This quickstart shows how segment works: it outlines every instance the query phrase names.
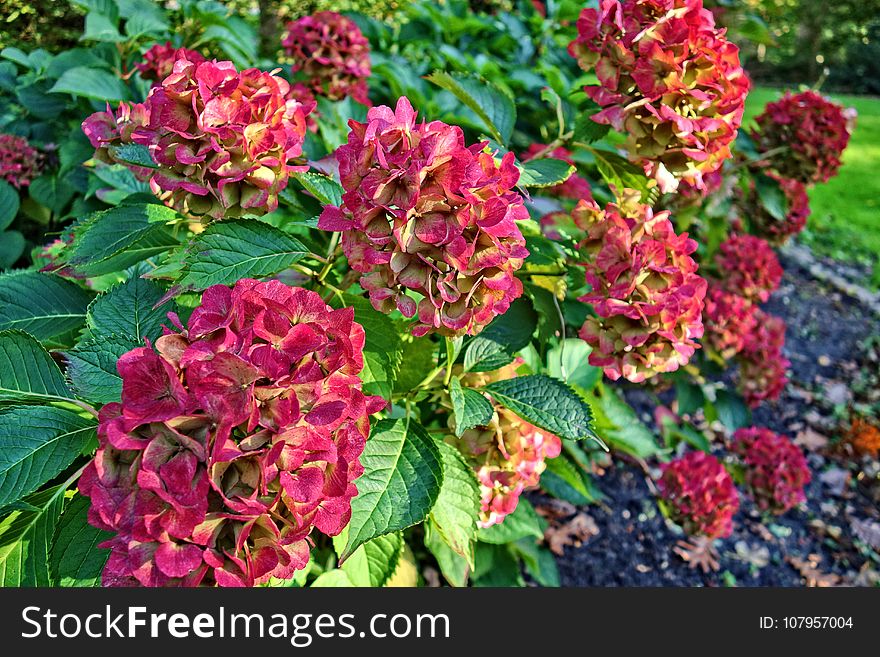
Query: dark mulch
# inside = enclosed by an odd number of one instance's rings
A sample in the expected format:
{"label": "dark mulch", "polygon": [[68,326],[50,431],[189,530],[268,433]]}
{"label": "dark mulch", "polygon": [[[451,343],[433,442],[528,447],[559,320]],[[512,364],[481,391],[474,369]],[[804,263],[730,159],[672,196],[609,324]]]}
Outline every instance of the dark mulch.
{"label": "dark mulch", "polygon": [[[691,568],[672,549],[684,537],[659,511],[640,467],[619,459],[596,482],[606,497],[603,504],[581,509],[594,519],[599,532],[578,548],[567,548],[563,557],[557,559],[562,586],[801,586],[808,582],[789,560],[814,558],[817,573],[843,584],[864,584],[870,581],[857,573],[877,556],[854,539],[851,520],[880,520],[880,507],[874,493],[852,479],[842,484],[846,474],[859,472],[851,457],[843,456],[834,448],[842,411],[852,400],[847,385],[858,369],[858,356],[863,340],[880,332],[879,320],[855,301],[813,279],[792,262],[782,262],[786,272],[781,287],[764,309],[785,319],[788,325],[786,355],[792,362],[792,383],[779,401],[756,409],[752,422],[792,436],[807,428],[832,438],[830,446],[808,456],[814,477],[806,492],[808,501],[803,507],[764,521],[746,498],[735,520],[734,534],[716,543],[720,556],[720,570],[707,573]],[[625,394],[648,422],[650,402],[644,394],[630,388]]]}

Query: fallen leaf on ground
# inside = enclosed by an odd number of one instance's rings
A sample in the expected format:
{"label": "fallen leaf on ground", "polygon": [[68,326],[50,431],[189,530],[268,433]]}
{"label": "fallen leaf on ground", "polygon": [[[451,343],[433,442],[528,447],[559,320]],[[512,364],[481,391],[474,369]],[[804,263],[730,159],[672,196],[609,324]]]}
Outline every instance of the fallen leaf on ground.
{"label": "fallen leaf on ground", "polygon": [[768,565],[770,560],[770,551],[765,545],[750,545],[744,541],[738,541],[735,545],[735,552],[734,556],[738,559],[754,567],[759,569]]}
{"label": "fallen leaf on ground", "polygon": [[699,567],[705,573],[712,571],[716,571],[720,569],[719,555],[713,544],[713,540],[705,537],[698,536],[690,538],[689,541],[680,540],[672,550],[693,568]]}
{"label": "fallen leaf on ground", "polygon": [[880,523],[869,520],[852,519],[850,523],[851,528],[855,536],[857,537],[876,551],[880,551]]}
{"label": "fallen leaf on ground", "polygon": [[538,514],[548,519],[557,519],[567,517],[576,513],[577,509],[573,504],[559,499],[549,499],[535,505],[535,509]]}
{"label": "fallen leaf on ground", "polygon": [[550,550],[558,556],[562,556],[566,546],[579,547],[588,540],[599,533],[599,529],[592,517],[582,512],[576,515],[570,520],[561,524],[552,525],[545,530],[544,538]]}
{"label": "fallen leaf on ground", "polygon": [[834,382],[829,384],[825,387],[824,394],[825,400],[834,405],[842,405],[847,403],[852,399],[852,394],[847,385],[841,382]]}
{"label": "fallen leaf on ground", "polygon": [[850,474],[848,470],[836,467],[832,467],[819,475],[819,480],[829,488],[831,494],[839,497],[844,495],[850,479]]}
{"label": "fallen leaf on ground", "polygon": [[810,451],[818,451],[823,449],[828,445],[829,439],[824,435],[808,427],[808,428],[798,432],[794,440],[795,444],[799,445]]}
{"label": "fallen leaf on ground", "polygon": [[816,554],[810,554],[805,560],[798,557],[788,557],[787,560],[799,573],[804,579],[807,587],[834,587],[842,585],[842,577],[834,573],[823,573],[818,567],[821,562],[821,557]]}

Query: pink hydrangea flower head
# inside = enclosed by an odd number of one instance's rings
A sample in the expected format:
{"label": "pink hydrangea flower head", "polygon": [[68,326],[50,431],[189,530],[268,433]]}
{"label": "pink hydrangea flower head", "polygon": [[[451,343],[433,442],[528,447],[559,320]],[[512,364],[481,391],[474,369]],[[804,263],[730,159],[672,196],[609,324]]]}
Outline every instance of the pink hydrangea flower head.
{"label": "pink hydrangea flower head", "polygon": [[755,408],[765,401],[770,401],[778,399],[788,382],[787,371],[791,364],[783,355],[786,326],[782,319],[758,309],[754,313],[755,329],[747,335],[742,351],[738,354],[739,368],[739,389],[749,406]]}
{"label": "pink hydrangea flower head", "polygon": [[747,299],[725,289],[714,282],[709,287],[705,302],[703,320],[705,331],[703,340],[723,358],[727,359],[741,352],[750,336],[756,327],[756,318],[757,306]]}
{"label": "pink hydrangea flower head", "polygon": [[196,51],[182,47],[176,49],[170,41],[163,44],[155,44],[144,53],[141,60],[134,65],[143,79],[158,84],[173,72],[173,66],[177,59],[183,58],[195,64],[199,64],[205,61],[205,57]]}
{"label": "pink hydrangea flower head", "polygon": [[[524,491],[537,486],[541,475],[546,468],[545,460],[557,457],[561,452],[561,440],[556,436],[540,429],[523,420],[507,409],[494,403],[495,412],[488,425],[465,430],[460,438],[449,437],[448,441],[459,449],[474,468],[481,488],[481,509],[478,524],[482,529],[503,522],[506,517],[515,511],[519,498]],[[474,387],[499,380],[513,378],[517,364],[488,373],[466,375],[462,380],[466,385]]]}
{"label": "pink hydrangea flower head", "polygon": [[811,481],[811,473],[803,453],[789,438],[762,427],[739,428],[735,433],[733,451],[741,457],[744,467],[746,484],[759,509],[781,514],[807,500],[803,489]]}
{"label": "pink hydrangea flower head", "polygon": [[287,55],[293,58],[292,71],[301,73],[314,93],[325,96],[332,100],[340,100],[348,96],[365,105],[369,105],[367,80],[371,72],[369,43],[353,20],[332,11],[321,11],[289,23],[282,44]]}
{"label": "pink hydrangea flower head", "polygon": [[825,182],[836,175],[841,165],[842,154],[848,144],[853,126],[854,110],[846,110],[841,106],[826,99],[814,90],[795,94],[787,93],[777,101],[768,104],[763,113],[755,119],[758,128],[751,134],[761,152],[775,152],[768,159],[769,164],[781,177],[796,180],[806,184]]}
{"label": "pink hydrangea flower head", "polygon": [[369,432],[369,415],[385,404],[380,398],[364,396],[358,374],[363,366],[364,330],[353,319],[353,309],[331,310],[316,293],[274,281],[239,280],[232,289],[218,285],[207,289],[185,328],[173,314],[169,316],[177,329],[123,355],[116,366],[123,381],[121,402],[102,407],[99,424],[99,449],[80,480],[80,491],[91,498],[90,523],[115,534],[103,545],[112,551],[103,576],[104,585],[187,586],[203,585],[252,586],[271,577],[288,578],[308,563],[312,529],[334,536],[348,523],[356,480],[363,470],[359,458]]}
{"label": "pink hydrangea flower head", "polygon": [[800,233],[806,226],[810,213],[809,199],[806,187],[802,182],[793,179],[781,178],[776,174],[771,172],[769,176],[777,181],[787,201],[788,207],[786,216],[781,220],[770,214],[758,197],[757,192],[753,190],[749,197],[743,212],[748,218],[750,227],[754,232],[774,245],[782,245],[790,238]]}
{"label": "pink hydrangea flower head", "polygon": [[605,375],[614,380],[622,377],[633,382],[641,382],[659,373],[674,371],[688,362],[698,345],[696,340],[703,335],[702,312],[707,283],[697,273],[697,264],[691,256],[698,244],[685,234],[677,235],[666,211],[654,214],[650,206],[640,203],[638,191],[625,190],[618,203],[609,203],[603,211],[594,201],[581,200],[573,211],[574,222],[588,234],[579,247],[585,261],[587,281],[593,290],[579,300],[592,304],[596,314],[586,319],[579,336],[591,346],[590,364],[604,368]]}
{"label": "pink hydrangea flower head", "polygon": [[121,104],[115,115],[109,110],[91,115],[83,123],[83,130],[97,150],[98,159],[114,162],[113,146],[132,142],[146,146],[158,168],[129,167],[142,179],[149,179],[151,188],[165,203],[192,218],[227,218],[250,214],[261,215],[277,209],[279,193],[286,187],[291,173],[307,169],[290,162],[301,155],[309,107],[289,96],[289,83],[273,74],[253,69],[238,72],[231,62],[206,61],[198,64],[181,57],[174,62],[173,72],[153,88],[144,104]]}
{"label": "pink hydrangea flower head", "polygon": [[0,179],[4,180],[16,188],[20,189],[29,186],[30,182],[40,174],[41,164],[41,159],[38,151],[31,147],[26,139],[18,136],[0,133]]}
{"label": "pink hydrangea flower head", "polygon": [[661,466],[661,475],[657,483],[659,493],[669,512],[672,520],[681,526],[687,534],[704,536],[711,539],[728,537],[733,530],[733,518],[739,507],[739,497],[731,476],[716,457],[701,451],[693,451]]}
{"label": "pink hydrangea flower head", "polygon": [[[565,182],[539,191],[552,196],[577,200],[592,198],[591,187],[588,181],[575,172]],[[543,158],[550,158],[562,160],[571,165],[576,166],[569,150],[561,146],[547,151],[547,146],[543,144],[532,143],[520,158],[524,162],[534,159],[539,155]]]}
{"label": "pink hydrangea flower head", "polygon": [[754,302],[764,302],[768,300],[772,292],[778,288],[783,274],[782,268],[774,251],[766,240],[752,235],[735,233],[720,245],[715,260],[724,288]]}
{"label": "pink hydrangea flower head", "polygon": [[[511,302],[522,294],[522,283],[514,276],[528,254],[524,239],[515,221],[529,218],[521,196],[514,189],[519,175],[511,152],[498,161],[479,144],[466,148],[462,129],[439,121],[417,124],[415,112],[406,97],[401,97],[395,111],[386,106],[370,108],[366,123],[352,122],[348,142],[335,151],[344,192],[342,207],[326,206],[317,225],[323,230],[342,231],[342,246],[352,268],[362,274],[360,281],[377,311],[390,312],[396,307],[407,317],[417,316],[414,335],[436,332],[450,336],[477,333],[496,316],[506,312]],[[417,304],[411,293],[421,296]]]}
{"label": "pink hydrangea flower head", "polygon": [[569,46],[569,51],[584,70],[595,71],[600,84],[585,88],[586,94],[602,108],[592,119],[627,134],[626,148],[632,160],[642,164],[648,176],[656,179],[662,192],[675,191],[681,179],[703,187],[702,177],[717,170],[730,155],[730,146],[741,123],[749,82],[740,64],[738,48],[726,38],[725,30],[716,28],[711,12],[703,8],[702,0],[601,0],[598,9],[584,8],[577,22],[578,36]]}

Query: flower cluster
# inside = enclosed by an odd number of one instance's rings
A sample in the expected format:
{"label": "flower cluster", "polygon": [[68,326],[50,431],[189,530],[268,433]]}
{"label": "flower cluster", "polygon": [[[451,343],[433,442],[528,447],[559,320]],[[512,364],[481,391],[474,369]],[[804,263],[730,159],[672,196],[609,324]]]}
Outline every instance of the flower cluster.
{"label": "flower cluster", "polygon": [[144,53],[141,61],[134,65],[143,79],[156,83],[160,83],[173,72],[174,63],[179,59],[183,58],[195,64],[199,64],[206,61],[205,57],[196,51],[185,48],[175,48],[169,41],[164,44],[155,44]]}
{"label": "flower cluster", "polygon": [[734,435],[733,451],[742,458],[745,470],[745,482],[759,509],[780,514],[805,501],[804,487],[810,482],[811,474],[802,451],[785,436],[777,434],[768,429],[759,427],[737,429]]}
{"label": "flower cluster", "polygon": [[0,180],[4,180],[18,189],[28,186],[32,180],[40,174],[40,157],[38,152],[28,144],[27,140],[21,137],[0,133]]}
{"label": "flower cluster", "polygon": [[771,293],[779,287],[783,273],[782,268],[775,253],[766,240],[752,235],[735,233],[720,245],[715,260],[723,284],[726,289],[754,302],[763,302],[768,300]]}
{"label": "flower cluster", "polygon": [[769,177],[776,180],[786,199],[788,207],[787,214],[781,219],[774,217],[760,200],[755,189],[750,193],[744,208],[744,214],[748,219],[751,230],[765,239],[771,244],[780,245],[784,243],[791,237],[801,232],[805,227],[810,214],[809,199],[805,185],[797,180],[781,178],[776,174],[770,173]]}
{"label": "flower cluster", "polygon": [[657,483],[659,493],[669,512],[671,519],[682,527],[687,534],[704,536],[711,539],[727,537],[732,532],[733,524],[732,520],[739,507],[739,496],[731,476],[716,457],[701,451],[694,451],[661,466],[661,475]]}
{"label": "flower cluster", "polygon": [[614,380],[623,377],[632,382],[640,382],[659,373],[674,371],[689,361],[703,332],[701,313],[708,283],[696,273],[697,265],[691,256],[698,246],[687,234],[677,235],[666,211],[654,214],[650,206],[640,203],[638,191],[625,190],[618,204],[609,203],[603,211],[594,201],[581,200],[573,211],[574,222],[588,234],[580,245],[581,254],[586,256],[586,277],[593,290],[579,300],[593,304],[597,316],[588,317],[580,332],[580,337],[591,345],[590,364],[604,368],[605,375]]}
{"label": "flower cluster", "polygon": [[752,135],[761,152],[772,153],[768,158],[769,164],[781,177],[796,180],[806,184],[826,182],[837,173],[841,163],[841,156],[848,143],[852,127],[847,111],[812,90],[795,94],[787,93],[780,100],[768,104],[762,114],[755,118],[758,128]]}
{"label": "flower cluster", "polygon": [[143,104],[121,105],[115,114],[109,110],[93,114],[84,121],[83,129],[97,151],[96,158],[116,162],[113,146],[131,143],[147,146],[158,168],[152,169],[128,165],[142,179],[149,179],[153,191],[169,205],[191,217],[225,218],[247,214],[264,214],[277,208],[279,194],[286,186],[291,172],[305,169],[288,163],[300,155],[307,125],[306,116],[309,108],[288,96],[290,88],[287,82],[273,74],[253,69],[238,72],[231,62],[193,62],[181,57],[174,63],[173,72],[153,88]]}
{"label": "flower cluster", "polygon": [[663,192],[675,191],[680,180],[688,180],[702,188],[702,176],[717,170],[730,154],[730,146],[741,123],[749,81],[740,65],[738,48],[726,39],[725,31],[716,28],[711,12],[703,8],[702,0],[601,0],[599,9],[584,8],[577,23],[578,37],[569,46],[569,51],[585,71],[595,70],[600,85],[586,87],[584,92],[603,109],[591,118],[598,123],[607,124],[628,135],[627,146],[631,159],[642,164],[647,175],[656,179]]}
{"label": "flower cluster", "polygon": [[358,373],[363,367],[364,330],[353,319],[353,309],[331,310],[316,293],[276,281],[262,282],[243,278],[231,289],[219,285],[207,289],[184,330],[174,314],[169,315],[179,332],[168,331],[152,345],[133,349],[117,361],[122,383],[122,401],[102,407],[99,426],[99,449],[80,480],[80,491],[91,498],[90,523],[116,535],[102,545],[112,550],[103,575],[104,585],[187,586],[200,585],[251,586],[272,577],[289,578],[309,560],[309,535],[313,528],[330,535],[338,535],[350,518],[352,497],[358,493],[353,482],[363,471],[359,458],[369,432],[369,415],[382,406],[382,399],[363,395]]}
{"label": "flower cluster", "polygon": [[787,371],[791,363],[783,356],[786,326],[782,319],[757,309],[754,314],[755,328],[747,337],[738,356],[739,366],[739,388],[749,406],[754,408],[764,401],[778,399],[788,382]]}
{"label": "flower cluster", "polygon": [[[405,97],[401,97],[394,111],[385,106],[370,108],[366,123],[352,122],[348,142],[335,151],[344,190],[342,207],[326,206],[317,224],[322,230],[343,231],[342,246],[352,269],[362,273],[360,281],[377,311],[389,312],[396,307],[407,317],[419,316],[412,333],[419,336],[434,331],[451,336],[477,333],[497,315],[505,313],[511,302],[522,294],[522,283],[514,276],[528,254],[523,236],[515,222],[529,217],[521,196],[513,190],[519,175],[510,152],[499,162],[479,144],[466,148],[462,129],[437,121],[416,125],[416,113]],[[423,298],[418,303],[406,292],[416,292]]]}
{"label": "flower cluster", "polygon": [[705,331],[704,338],[706,343],[714,349],[722,358],[726,359],[739,353],[744,349],[746,342],[755,329],[757,307],[750,301],[713,283],[711,283],[706,297],[703,318]]}
{"label": "flower cluster", "polygon": [[[488,425],[465,430],[460,438],[449,437],[448,441],[459,449],[475,469],[481,490],[481,508],[478,526],[485,528],[503,522],[504,518],[516,509],[520,495],[526,490],[538,486],[541,474],[546,468],[545,460],[557,457],[561,452],[561,441],[557,436],[541,430],[520,418],[510,410],[495,404],[495,412]],[[462,383],[475,387],[494,381],[515,377],[516,364],[487,374],[471,374],[463,377]]]}
{"label": "flower cluster", "polygon": [[[584,178],[575,172],[564,182],[546,189],[546,193],[552,196],[577,200],[584,199],[592,199],[590,183]],[[534,143],[521,155],[521,160],[525,162],[534,159],[539,155],[543,158],[552,158],[564,161],[570,165],[575,166],[572,154],[569,150],[561,146],[555,148],[548,151],[546,145]]]}
{"label": "flower cluster", "polygon": [[876,459],[880,453],[880,428],[866,420],[861,418],[854,418],[849,428],[844,435],[845,439],[853,448],[857,454],[870,456]]}
{"label": "flower cluster", "polygon": [[301,72],[314,93],[325,96],[332,100],[339,100],[349,96],[362,104],[369,105],[367,79],[371,74],[369,43],[353,21],[335,12],[321,11],[288,23],[287,32],[282,44],[288,56],[293,58],[292,71]]}

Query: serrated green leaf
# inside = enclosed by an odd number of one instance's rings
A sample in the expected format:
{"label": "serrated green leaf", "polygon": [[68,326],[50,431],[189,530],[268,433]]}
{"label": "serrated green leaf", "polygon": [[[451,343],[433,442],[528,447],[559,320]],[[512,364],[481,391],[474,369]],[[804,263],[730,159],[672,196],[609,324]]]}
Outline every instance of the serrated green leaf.
{"label": "serrated green leaf", "polygon": [[524,583],[519,562],[508,545],[498,545],[478,543],[476,553],[476,567],[473,574],[473,586],[478,587],[523,587]]}
{"label": "serrated green leaf", "polygon": [[0,586],[9,587],[46,587],[52,585],[48,558],[55,525],[62,511],[65,491],[64,487],[60,486],[33,494],[25,500],[34,509],[14,511],[0,522]]}
{"label": "serrated green leaf", "polygon": [[95,299],[88,308],[87,323],[92,337],[99,338],[114,335],[124,335],[133,338],[136,345],[143,345],[144,338],[154,340],[162,334],[162,324],[168,324],[167,312],[174,309],[173,305],[166,303],[155,309],[156,304],[163,298],[164,291],[158,284],[135,276],[124,282],[117,285]]}
{"label": "serrated green leaf", "polygon": [[591,389],[601,380],[602,374],[601,368],[589,365],[588,358],[592,348],[582,340],[574,338],[569,338],[548,350],[547,355],[547,364],[550,375],[563,381],[587,391]]}
{"label": "serrated green leaf", "polygon": [[541,474],[540,487],[552,495],[576,505],[582,505],[591,503],[595,500],[584,482],[582,470],[572,462],[567,455],[563,454],[555,458],[545,460],[546,470]]}
{"label": "serrated green leaf", "polygon": [[427,517],[439,494],[443,479],[443,473],[440,454],[434,440],[415,421],[403,419],[386,419],[375,424],[361,457],[364,473],[355,481],[359,493],[352,501],[352,514],[349,526],[349,541],[340,559],[348,558],[358,546],[375,537],[401,530],[422,521]]}
{"label": "serrated green leaf", "polygon": [[345,571],[341,569],[335,569],[323,573],[313,581],[310,587],[321,588],[350,588],[355,586]]}
{"label": "serrated green leaf", "polygon": [[430,517],[440,535],[453,551],[465,558],[472,568],[474,563],[474,551],[480,507],[480,487],[473,471],[456,448],[444,442],[436,442],[443,466],[443,482],[438,498],[430,513]]}
{"label": "serrated green leaf", "polygon": [[11,224],[18,212],[20,201],[18,192],[9,183],[4,180],[0,180],[0,231],[4,230]]}
{"label": "serrated green leaf", "polygon": [[576,440],[596,437],[592,427],[592,414],[589,405],[567,385],[557,379],[542,375],[528,375],[492,383],[484,388],[496,401],[509,409],[531,424],[550,432],[561,438]]}
{"label": "serrated green leaf", "polygon": [[725,427],[732,431],[749,425],[751,421],[751,413],[740,395],[726,390],[717,390],[714,405],[719,419]]}
{"label": "serrated green leaf", "polygon": [[469,388],[462,388],[459,378],[453,378],[450,382],[449,394],[453,406],[455,425],[455,434],[459,437],[467,430],[474,427],[487,425],[491,420],[494,410],[490,402],[481,393]]}
{"label": "serrated green leaf", "polygon": [[327,176],[312,172],[300,172],[292,175],[296,180],[323,205],[328,205],[339,206],[342,202],[343,189],[341,185]]}
{"label": "serrated green leaf", "polygon": [[451,74],[441,71],[437,71],[425,77],[427,80],[450,92],[479,117],[492,137],[501,144],[505,144],[511,136],[516,119],[516,108],[512,99],[494,84],[474,74],[456,73]]}
{"label": "serrated green leaf", "polygon": [[23,253],[26,246],[26,241],[22,233],[18,231],[2,231],[0,234],[0,269],[6,269],[13,266]]}
{"label": "serrated green leaf", "polygon": [[522,559],[528,574],[539,584],[546,587],[560,587],[560,578],[555,557],[547,548],[539,545],[529,538],[519,540],[512,545],[513,549]]}
{"label": "serrated green leaf", "polygon": [[395,572],[404,548],[404,540],[399,532],[377,537],[365,543],[356,549],[352,555],[344,562],[341,568],[347,575],[353,586],[360,587],[381,587],[388,581]]}
{"label": "serrated green leaf", "polygon": [[257,220],[234,220],[213,223],[187,246],[184,274],[178,283],[185,289],[203,290],[214,284],[230,285],[242,278],[256,278],[268,276],[288,268],[308,254],[308,249],[296,238],[276,228]]}
{"label": "serrated green leaf", "polygon": [[121,271],[145,259],[163,252],[180,243],[166,224],[179,217],[175,211],[162,205],[149,203],[124,205],[95,213],[82,222],[75,225],[73,230],[74,241],[66,251],[67,261],[77,272],[87,276],[96,276]]}
{"label": "serrated green leaf", "polygon": [[477,533],[477,537],[480,542],[500,545],[510,543],[528,537],[539,539],[543,538],[545,524],[527,499],[520,497],[514,512],[505,517],[502,522],[487,528],[481,528]]}
{"label": "serrated green leaf", "polygon": [[94,437],[97,424],[92,420],[88,420],[69,410],[45,406],[21,406],[0,411],[0,508],[29,494],[62,472],[81,452],[90,439]]}
{"label": "serrated green leaf", "polygon": [[605,124],[599,124],[592,120],[593,111],[583,111],[579,113],[575,122],[573,141],[582,144],[591,144],[601,139],[607,135],[610,130],[610,126]]}
{"label": "serrated green leaf", "polygon": [[73,393],[68,386],[61,371],[39,342],[31,336],[21,331],[14,330],[0,332],[0,402],[10,401],[45,402],[75,399]]}
{"label": "serrated green leaf", "polygon": [[51,577],[54,584],[63,587],[98,587],[101,582],[101,573],[110,554],[110,550],[97,547],[99,543],[112,538],[112,534],[94,527],[88,523],[87,515],[90,504],[90,499],[77,493],[67,505],[56,527],[49,560]]}
{"label": "serrated green leaf", "polygon": [[469,573],[473,570],[465,558],[453,551],[445,541],[430,519],[425,524],[425,546],[437,560],[441,573],[450,585],[454,587],[466,587]]}
{"label": "serrated green leaf", "polygon": [[560,184],[566,180],[576,171],[575,167],[562,160],[550,158],[535,159],[519,164],[520,176],[517,184],[521,187],[545,188]]}
{"label": "serrated green leaf", "polygon": [[67,374],[76,393],[84,399],[92,403],[101,404],[120,401],[123,382],[117,370],[117,360],[125,353],[134,348],[143,345],[130,336],[101,336],[103,337],[82,342],[65,354],[67,362]]}
{"label": "serrated green leaf", "polygon": [[33,271],[18,271],[0,275],[0,330],[15,329],[25,331],[50,347],[70,345],[85,322],[86,310],[92,298],[91,294],[73,283],[54,275]]}
{"label": "serrated green leaf", "polygon": [[394,382],[393,391],[400,393],[408,393],[414,390],[434,368],[436,361],[435,356],[436,344],[427,339],[409,337],[403,341],[403,349],[401,362],[406,364],[405,368],[401,367]]}
{"label": "serrated green leaf", "polygon": [[158,164],[154,161],[150,153],[149,148],[141,144],[129,143],[128,144],[112,145],[108,148],[113,160],[143,168],[155,169],[159,168]]}
{"label": "serrated green leaf", "polygon": [[365,333],[365,343],[363,351],[364,367],[360,374],[363,384],[363,391],[367,394],[380,396],[390,401],[395,382],[403,357],[403,342],[400,334],[390,317],[375,310],[367,299],[347,294],[343,298],[345,304],[353,307],[355,312],[355,321],[363,326]]}
{"label": "serrated green leaf", "polygon": [[67,93],[81,97],[104,102],[115,102],[129,100],[129,93],[123,82],[111,72],[101,69],[78,66],[65,71],[48,92],[53,93]]}
{"label": "serrated green leaf", "polygon": [[634,409],[621,399],[613,389],[599,385],[587,398],[594,412],[596,433],[611,446],[625,452],[645,459],[660,451],[653,433],[639,420]]}
{"label": "serrated green leaf", "polygon": [[480,334],[469,341],[465,348],[464,365],[465,371],[479,372],[495,370],[512,362],[514,353],[528,344],[537,326],[538,317],[530,303],[524,299],[519,299],[513,303],[505,314],[495,318]]}
{"label": "serrated green leaf", "polygon": [[641,191],[643,203],[649,199],[651,191],[648,186],[649,182],[641,169],[624,158],[610,151],[592,149],[598,171],[607,184],[614,187],[619,194],[626,188]]}

